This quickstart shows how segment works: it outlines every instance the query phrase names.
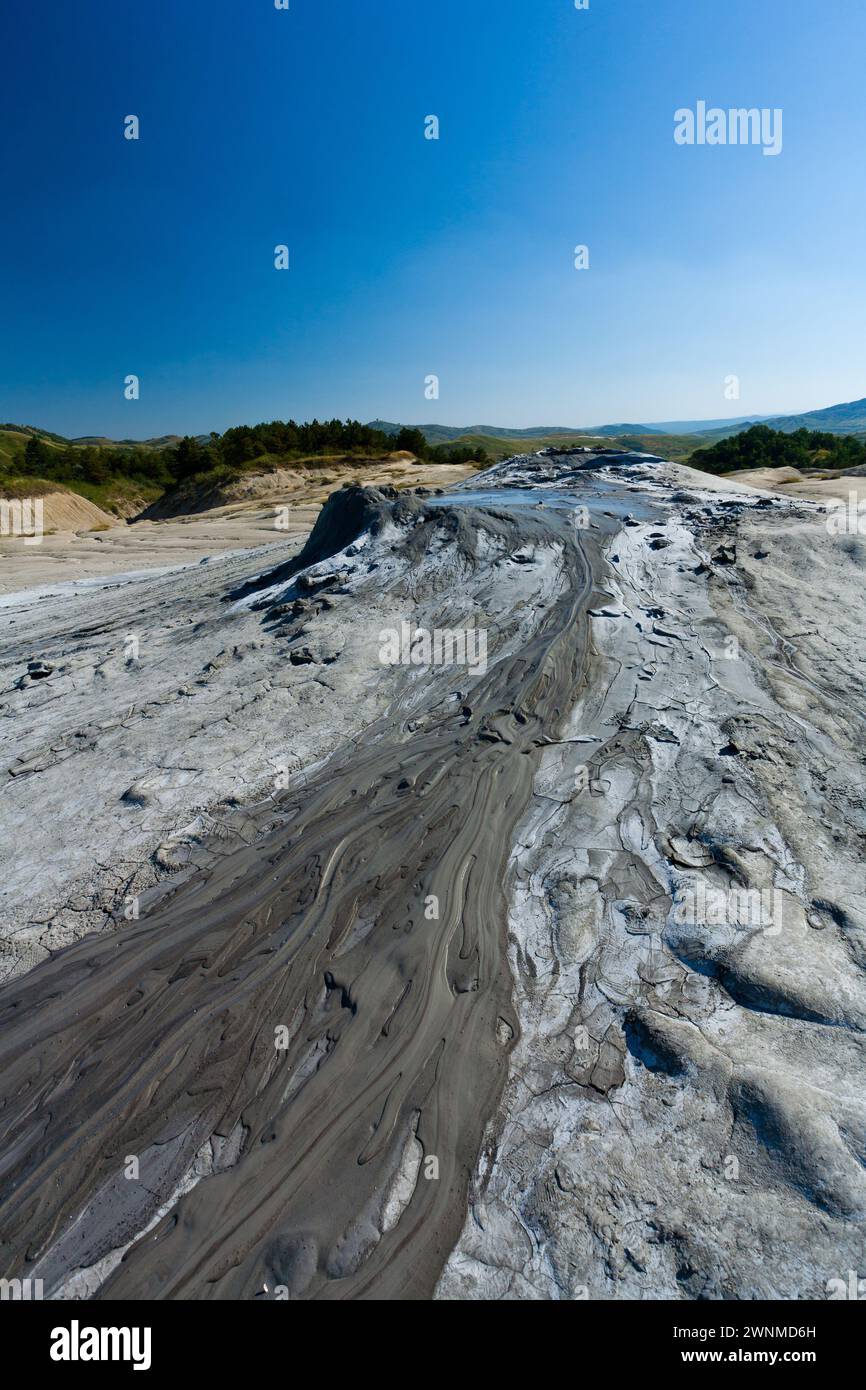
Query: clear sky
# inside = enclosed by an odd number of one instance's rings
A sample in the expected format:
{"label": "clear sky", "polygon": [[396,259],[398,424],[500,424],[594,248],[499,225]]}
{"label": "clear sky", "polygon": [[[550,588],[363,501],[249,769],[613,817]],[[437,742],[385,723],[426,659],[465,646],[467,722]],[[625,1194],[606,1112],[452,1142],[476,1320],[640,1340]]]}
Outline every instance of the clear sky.
{"label": "clear sky", "polygon": [[[572,0],[291,0],[288,12],[268,0],[10,0],[1,9],[0,418],[68,433],[135,437],[216,429],[275,418],[376,417],[407,423],[580,425],[797,411],[866,396],[864,248],[866,237],[866,13],[861,0],[597,0],[579,11]],[[711,106],[783,109],[783,152],[771,158],[755,146],[677,146],[673,113],[702,99]],[[290,246],[290,270],[274,269],[274,245]],[[140,376],[140,400],[123,399],[126,374]],[[126,115],[140,117],[140,140],[123,138]],[[440,140],[424,139],[425,116],[440,118]],[[574,269],[575,245],[589,246],[589,270]],[[440,377],[440,399],[425,400],[425,377]],[[740,401],[725,399],[725,378],[740,377]]]}

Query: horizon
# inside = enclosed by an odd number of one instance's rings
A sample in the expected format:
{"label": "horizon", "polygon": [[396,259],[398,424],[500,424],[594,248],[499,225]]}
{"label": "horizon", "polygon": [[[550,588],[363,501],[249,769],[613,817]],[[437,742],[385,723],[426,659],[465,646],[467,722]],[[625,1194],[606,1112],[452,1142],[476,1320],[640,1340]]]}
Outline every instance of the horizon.
{"label": "horizon", "polygon": [[[111,439],[222,431],[239,421],[345,416],[417,422],[509,418],[519,430],[545,419],[646,422],[796,414],[827,401],[857,399],[859,329],[866,303],[856,249],[843,229],[866,212],[866,193],[849,176],[859,159],[862,126],[845,102],[856,85],[864,16],[827,15],[811,4],[731,0],[721,45],[714,13],[685,13],[671,0],[576,9],[570,0],[500,0],[493,25],[483,5],[443,0],[432,15],[389,4],[372,13],[360,0],[241,9],[231,0],[192,0],[165,25],[143,11],[95,0],[86,12],[25,10],[6,23],[7,80],[3,90],[6,186],[12,190],[0,232],[7,327],[0,358],[5,389],[0,415],[74,438],[100,430]],[[682,144],[676,117],[715,105],[780,113],[777,148],[714,148],[702,125],[694,147]],[[139,398],[123,398],[129,375],[139,378]],[[279,246],[287,246],[288,270],[275,268]]]}
{"label": "horizon", "polygon": [[[525,425],[479,423],[459,425],[446,421],[417,420],[390,420],[381,413],[354,417],[337,414],[319,417],[304,415],[297,417],[297,423],[310,423],[314,418],[347,420],[357,418],[364,426],[385,425],[412,429],[435,428],[458,429],[463,433],[491,429],[513,432],[545,431],[553,434],[559,430],[591,434],[593,429],[608,429],[618,424],[657,428],[674,423],[711,424],[717,420],[733,423],[752,421],[756,423],[770,423],[774,420],[802,414],[814,414],[833,407],[858,403],[866,397],[858,397],[848,402],[832,402],[828,405],[781,412],[757,412],[747,415],[716,416],[701,420],[686,419],[658,421],[620,418],[597,422],[593,425],[551,424],[540,423]],[[85,439],[106,439],[112,442],[143,443],[160,438],[204,437],[212,431],[184,431],[168,428],[147,436],[111,436],[99,431],[91,430],[72,436],[56,429],[49,431],[73,442]],[[9,420],[0,428],[42,430],[42,426],[26,421]],[[277,416],[264,420],[241,419],[228,425],[227,429],[271,423]]]}
{"label": "horizon", "polygon": [[[66,1305],[147,1306],[154,1362],[206,1376],[251,1303],[589,1302],[635,1362],[822,1362],[840,1348],[838,1315],[812,1313],[829,1301],[866,1299],[866,914],[863,632],[866,627],[866,371],[863,364],[863,6],[798,0],[731,0],[723,7],[666,0],[85,0],[1,15],[0,157],[6,200],[0,231],[0,608],[4,870],[0,922],[2,1299]],[[116,1326],[100,1346],[51,1347],[52,1359],[150,1362]],[[166,1304],[210,1308],[191,1339]]]}

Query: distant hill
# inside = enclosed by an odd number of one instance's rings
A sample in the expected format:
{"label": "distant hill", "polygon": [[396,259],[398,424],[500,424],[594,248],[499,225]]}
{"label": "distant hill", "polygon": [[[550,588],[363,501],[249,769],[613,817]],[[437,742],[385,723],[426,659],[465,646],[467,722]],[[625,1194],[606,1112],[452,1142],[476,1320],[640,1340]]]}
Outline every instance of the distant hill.
{"label": "distant hill", "polygon": [[756,423],[767,423],[770,417],[759,415],[751,415],[739,417],[729,417],[710,420],[685,420],[661,422],[657,422],[652,426],[653,430],[674,435],[723,431],[734,431],[738,426]]}
{"label": "distant hill", "polygon": [[801,429],[832,434],[866,436],[866,398],[856,401],[789,416],[758,416],[746,417],[738,422],[717,422],[694,432],[702,445],[713,443],[739,433],[758,424],[762,424],[782,433],[792,433]]}
{"label": "distant hill", "polygon": [[0,424],[0,431],[18,434],[25,437],[34,436],[63,444],[69,442],[62,436],[35,426],[10,423]]}
{"label": "distant hill", "polygon": [[866,434],[866,398],[792,416],[770,417],[764,422],[777,430],[788,433],[803,428],[813,431],[821,431],[840,434]]}
{"label": "distant hill", "polygon": [[[584,427],[542,426],[521,429],[501,426],[477,425],[462,427],[428,424],[417,425],[430,444],[450,443],[468,438],[490,438],[498,440],[531,441],[574,438],[606,438],[655,435],[674,436],[717,430],[732,432],[743,424],[763,421],[768,417],[758,416],[745,416],[711,420],[658,422],[654,423],[615,423]],[[369,422],[371,428],[379,429],[386,433],[396,433],[403,427],[399,424],[381,420]]]}
{"label": "distant hill", "polygon": [[[866,398],[790,416],[751,415],[701,420],[680,420],[655,422],[615,423],[581,427],[543,425],[525,428],[489,425],[455,426],[428,424],[416,426],[432,446],[488,440],[532,443],[537,448],[563,443],[569,439],[663,436],[674,438],[693,435],[701,446],[730,436],[757,423],[766,424],[779,431],[790,432],[803,428],[842,434],[866,434]],[[178,433],[138,440],[125,438],[119,440],[97,435],[70,438],[32,425],[0,423],[0,461],[21,451],[31,435],[60,447],[95,447],[107,449],[139,449],[159,451],[176,446],[182,438]],[[396,422],[374,420],[367,426],[387,434],[397,434],[403,426]],[[194,437],[203,447],[209,443],[209,435],[201,434]]]}
{"label": "distant hill", "polygon": [[627,435],[647,435],[662,434],[666,432],[659,427],[640,423],[621,423],[615,424],[603,425],[581,433],[590,433],[595,437],[601,437],[606,438]]}
{"label": "distant hill", "polygon": [[[407,427],[379,419],[365,427],[356,421],[310,422],[304,425],[277,421],[230,429],[220,436],[198,435],[192,442],[175,433],[141,440],[93,435],[69,438],[29,424],[0,423],[0,478],[10,486],[20,477],[38,476],[58,481],[105,510],[124,515],[156,499],[182,479],[229,467],[242,468],[262,456],[292,468],[305,457],[345,453],[371,456],[389,452],[402,428],[409,437],[401,446],[435,464],[497,461],[520,452],[531,452],[550,447],[562,449],[603,440],[613,446],[651,453],[675,461],[690,461],[696,450],[709,451],[725,440],[734,440],[757,426],[766,426],[784,436],[802,429],[866,441],[866,398],[790,416],[757,416],[645,423],[610,423],[592,427],[555,426],[515,427],[483,425],[465,427],[434,424]],[[722,465],[745,467],[736,450],[705,457],[698,465],[721,470]],[[812,448],[808,460],[821,467],[817,442]],[[852,456],[834,466],[851,466],[860,460]]]}
{"label": "distant hill", "polygon": [[[757,424],[765,424],[778,431],[788,433],[801,429],[847,435],[866,435],[866,397],[859,400],[790,416],[755,415],[703,420],[687,420],[632,424],[618,423],[583,428],[571,427],[540,426],[524,429],[482,425],[467,427],[432,425],[417,426],[431,444],[467,440],[530,441],[538,448],[586,437],[618,439],[657,436],[676,441],[677,455],[682,456],[681,439],[693,437],[692,447],[704,447],[737,434]],[[401,426],[377,420],[375,426],[389,433],[396,433]]]}
{"label": "distant hill", "polygon": [[[145,449],[160,450],[177,445],[183,436],[172,434],[140,440],[128,438],[118,439],[102,436],[67,437],[35,426],[12,423],[0,424],[0,452],[11,454],[26,443],[28,437],[32,436],[59,447],[79,446],[112,449]],[[201,444],[206,444],[210,437],[204,434],[195,437]]]}
{"label": "distant hill", "polygon": [[[561,437],[581,437],[587,435],[588,431],[570,427],[541,426],[522,429],[481,425],[462,427],[427,424],[413,427],[421,430],[430,444],[450,443],[468,436],[533,440],[554,436]],[[397,434],[403,426],[399,424],[380,420],[368,422],[368,427],[380,430],[387,434]]]}
{"label": "distant hill", "polygon": [[[127,438],[116,440],[103,436],[88,436],[74,437],[66,442],[76,446],[106,448],[118,448],[163,449],[177,445],[183,437],[175,433],[143,440],[136,440]],[[199,442],[206,443],[209,436],[197,436]]]}
{"label": "distant hill", "polygon": [[[446,444],[453,448],[483,449],[493,461],[504,459],[524,450],[532,452],[548,447],[561,448],[574,447],[602,440],[622,448],[659,454],[673,461],[685,459],[697,446],[699,440],[687,435],[671,435],[639,425],[623,425],[604,426],[594,431],[585,431],[568,428],[558,430],[553,426],[546,432],[543,426],[521,431],[504,427],[501,433],[495,434],[488,432],[494,427],[477,427],[461,433],[457,427],[439,426],[417,426],[434,448]],[[378,420],[372,427],[391,433],[398,431],[401,426]]]}
{"label": "distant hill", "polygon": [[770,421],[762,417],[750,417],[733,425],[729,424],[721,427],[715,427],[689,433],[687,437],[691,439],[694,447],[703,448],[721,441],[738,435],[749,429],[761,424],[769,425]]}
{"label": "distant hill", "polygon": [[[866,403],[865,399],[789,416],[753,415],[711,419],[606,424],[582,427],[542,425],[524,428],[490,425],[454,426],[431,424],[417,426],[432,446],[460,444],[479,445],[487,440],[489,453],[501,452],[507,442],[519,444],[522,440],[536,448],[565,444],[570,439],[602,438],[609,439],[658,437],[680,440],[686,436],[695,436],[695,445],[703,446],[730,436],[760,422],[786,433],[802,428],[845,434],[866,434]],[[69,438],[32,425],[0,423],[0,462],[23,450],[29,436],[36,436],[58,447],[97,447],[107,449],[139,449],[159,451],[176,446],[182,437],[177,433],[139,440],[124,438],[119,440],[97,435]],[[403,426],[396,422],[374,420],[368,426],[387,434],[397,434]],[[194,437],[204,447],[209,441],[209,435],[201,434]]]}
{"label": "distant hill", "polygon": [[534,452],[540,449],[550,447],[562,448],[567,447],[576,447],[591,442],[593,436],[571,432],[533,435],[522,439],[514,436],[471,433],[460,435],[448,442],[447,447],[454,448],[484,449],[487,455],[495,459],[508,457],[521,452]]}

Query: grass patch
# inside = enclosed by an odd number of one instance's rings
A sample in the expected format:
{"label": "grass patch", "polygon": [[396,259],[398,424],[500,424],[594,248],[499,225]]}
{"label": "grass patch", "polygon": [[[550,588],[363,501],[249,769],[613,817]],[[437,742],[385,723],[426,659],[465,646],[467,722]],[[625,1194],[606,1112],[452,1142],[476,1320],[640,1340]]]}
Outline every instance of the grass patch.
{"label": "grass patch", "polygon": [[142,509],[163,495],[164,489],[158,484],[144,483],[139,480],[121,477],[102,484],[73,481],[66,484],[67,489],[83,497],[104,511],[117,514],[119,509],[125,510],[131,504]]}
{"label": "grass patch", "polygon": [[53,492],[70,492],[69,488],[62,484],[53,481],[31,477],[13,476],[7,477],[0,475],[0,496],[9,499],[19,499],[44,496]]}

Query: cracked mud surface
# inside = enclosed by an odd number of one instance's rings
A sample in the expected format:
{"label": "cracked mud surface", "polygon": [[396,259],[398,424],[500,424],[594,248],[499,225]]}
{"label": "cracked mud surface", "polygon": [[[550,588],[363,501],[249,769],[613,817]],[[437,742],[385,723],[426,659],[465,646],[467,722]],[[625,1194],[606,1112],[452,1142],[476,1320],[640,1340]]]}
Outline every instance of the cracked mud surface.
{"label": "cracked mud surface", "polygon": [[[25,599],[0,613],[5,682],[0,711],[8,769],[0,811],[18,835],[8,871],[0,996],[2,1274],[42,1276],[48,1296],[119,1298],[808,1298],[859,1261],[866,1201],[862,655],[862,559],[857,544],[830,538],[815,507],[721,487],[690,470],[635,456],[623,467],[533,457],[510,460],[437,501],[367,493],[364,525],[339,552],[292,562],[297,545],[250,552],[52,602]],[[482,627],[490,636],[487,671],[381,665],[378,635],[404,621],[430,628]],[[772,894],[771,928],[676,911],[695,892]]]}
{"label": "cracked mud surface", "polygon": [[[446,1298],[821,1298],[839,1271],[862,1263],[866,1186],[866,1082],[863,834],[862,555],[833,546],[820,522],[780,505],[704,517],[698,507],[672,508],[664,525],[628,526],[608,548],[610,601],[591,627],[595,669],[570,718],[571,743],[547,751],[528,814],[518,829],[510,876],[510,954],[522,1031],[499,1112],[490,1126],[470,1193],[470,1213],[437,1290]],[[743,887],[776,891],[777,912],[770,930],[721,922],[679,922],[671,904],[698,885],[726,893]],[[576,763],[588,766],[587,784],[574,796]]]}

